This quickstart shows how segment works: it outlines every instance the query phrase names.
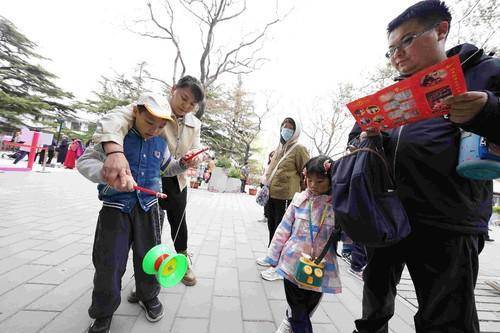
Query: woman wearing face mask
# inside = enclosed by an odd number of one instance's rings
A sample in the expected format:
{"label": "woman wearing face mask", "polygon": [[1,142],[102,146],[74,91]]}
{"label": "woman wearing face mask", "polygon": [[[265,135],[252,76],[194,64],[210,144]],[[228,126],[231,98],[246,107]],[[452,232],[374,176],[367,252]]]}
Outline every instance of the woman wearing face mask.
{"label": "woman wearing face mask", "polygon": [[[265,179],[266,183],[269,187],[269,200],[266,206],[268,219],[269,239],[270,244],[277,227],[281,221],[288,205],[296,192],[300,192],[304,186],[301,180],[302,171],[306,162],[309,160],[309,154],[306,148],[297,142],[301,131],[299,123],[292,118],[288,117],[283,120],[280,129],[280,141],[275,151],[265,175]],[[269,281],[281,279],[281,276],[276,273],[274,269],[271,267],[261,272],[262,278]],[[255,262],[262,266],[269,267],[268,263],[264,261],[264,258],[260,258]]]}

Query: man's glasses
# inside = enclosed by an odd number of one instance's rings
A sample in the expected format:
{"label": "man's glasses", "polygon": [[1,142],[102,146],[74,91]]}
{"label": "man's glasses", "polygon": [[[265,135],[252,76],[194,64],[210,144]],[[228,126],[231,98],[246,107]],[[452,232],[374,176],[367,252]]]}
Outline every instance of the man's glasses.
{"label": "man's glasses", "polygon": [[398,49],[400,50],[408,48],[414,41],[416,39],[421,36],[425,33],[432,30],[436,27],[437,27],[437,24],[436,24],[420,32],[415,34],[411,34],[404,37],[403,37],[399,43],[395,45],[390,47],[388,51],[385,54],[386,58],[390,58],[394,56],[394,55]]}

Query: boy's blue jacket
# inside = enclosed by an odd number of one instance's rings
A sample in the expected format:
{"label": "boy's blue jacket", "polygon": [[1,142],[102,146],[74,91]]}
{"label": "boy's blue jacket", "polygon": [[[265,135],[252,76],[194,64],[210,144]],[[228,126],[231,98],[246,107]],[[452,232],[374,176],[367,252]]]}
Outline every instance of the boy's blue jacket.
{"label": "boy's blue jacket", "polygon": [[[166,141],[160,137],[153,137],[145,141],[133,127],[125,137],[123,146],[124,148],[124,154],[129,164],[132,175],[138,186],[160,192],[161,190],[161,175],[172,176],[182,173],[186,170],[177,160],[173,160],[168,148]],[[77,168],[80,173],[92,181],[98,183],[99,200],[103,201],[103,206],[116,208],[128,214],[138,202],[144,211],[148,211],[157,201],[156,197],[139,191],[129,192],[120,192],[105,184],[102,178],[101,173],[103,163],[106,157],[101,145],[97,145],[93,148],[87,149],[84,154],[77,160]]]}

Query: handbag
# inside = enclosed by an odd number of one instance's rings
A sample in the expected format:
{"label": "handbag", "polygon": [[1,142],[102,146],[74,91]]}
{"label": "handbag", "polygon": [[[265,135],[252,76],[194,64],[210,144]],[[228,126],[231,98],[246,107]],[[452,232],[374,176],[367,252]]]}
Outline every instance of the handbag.
{"label": "handbag", "polygon": [[356,139],[352,142],[354,150],[334,163],[332,170],[332,199],[336,220],[349,237],[354,241],[370,247],[385,247],[396,243],[408,236],[411,230],[409,220],[402,204],[397,194],[397,189],[382,147],[382,137],[368,137],[363,140]]}
{"label": "handbag", "polygon": [[282,157],[278,162],[275,167],[269,178],[264,185],[259,191],[256,196],[256,203],[260,205],[261,206],[265,206],[267,203],[269,199],[269,186],[271,183],[271,181],[277,171],[279,165],[288,155],[298,144],[298,143],[293,144],[290,148]]}

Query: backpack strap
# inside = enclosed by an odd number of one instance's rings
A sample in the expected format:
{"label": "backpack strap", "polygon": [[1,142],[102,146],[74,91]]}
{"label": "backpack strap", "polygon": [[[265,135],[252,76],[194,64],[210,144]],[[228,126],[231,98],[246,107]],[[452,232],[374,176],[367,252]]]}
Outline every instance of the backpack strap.
{"label": "backpack strap", "polygon": [[334,246],[336,255],[340,257],[340,256],[337,252],[337,245],[340,240],[341,236],[341,229],[340,225],[335,225],[335,227],[321,253],[314,261],[315,264],[319,264],[325,256],[329,249],[332,245]]}

